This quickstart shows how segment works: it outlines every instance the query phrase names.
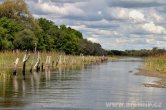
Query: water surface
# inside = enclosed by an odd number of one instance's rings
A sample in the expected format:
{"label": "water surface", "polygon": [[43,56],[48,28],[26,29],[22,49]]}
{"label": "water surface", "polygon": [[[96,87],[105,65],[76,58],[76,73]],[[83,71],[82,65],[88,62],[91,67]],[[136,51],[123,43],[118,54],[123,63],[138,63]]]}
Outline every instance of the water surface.
{"label": "water surface", "polygon": [[166,110],[166,90],[164,89],[149,87],[150,88],[144,87],[143,83],[152,83],[157,79],[152,77],[138,76],[134,75],[138,68],[140,68],[144,63],[142,59],[136,58],[127,58],[114,61],[109,61],[105,63],[100,64],[96,64],[83,66],[79,68],[68,69],[64,69],[60,68],[56,70],[52,71],[49,70],[43,73],[35,73],[31,74],[27,72],[26,75],[26,80],[19,76],[6,80],[0,80],[0,109],[5,109],[14,110],[18,109],[29,110],[106,110],[127,110],[131,109],[144,110]]}

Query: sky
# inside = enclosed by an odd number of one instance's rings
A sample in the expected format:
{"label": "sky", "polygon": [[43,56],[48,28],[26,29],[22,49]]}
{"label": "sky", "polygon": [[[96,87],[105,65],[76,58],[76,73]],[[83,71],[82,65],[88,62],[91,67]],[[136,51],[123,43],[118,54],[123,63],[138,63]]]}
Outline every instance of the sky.
{"label": "sky", "polygon": [[53,21],[58,25],[64,24],[82,32],[84,37],[93,42],[100,43],[104,49],[108,49],[113,50],[115,49],[120,50],[143,49],[150,49],[154,47],[166,48],[166,0],[27,0],[28,7],[33,15],[37,18],[43,17]]}

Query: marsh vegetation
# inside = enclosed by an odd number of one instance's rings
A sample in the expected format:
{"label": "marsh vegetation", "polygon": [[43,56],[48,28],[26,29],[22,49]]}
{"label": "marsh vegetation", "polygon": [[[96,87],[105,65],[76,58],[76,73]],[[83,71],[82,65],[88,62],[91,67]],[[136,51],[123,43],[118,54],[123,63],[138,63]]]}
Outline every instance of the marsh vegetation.
{"label": "marsh vegetation", "polygon": [[166,74],[166,54],[162,54],[164,55],[152,56],[145,58],[145,67],[147,70],[154,71],[161,73]]}
{"label": "marsh vegetation", "polygon": [[40,58],[40,62],[39,64],[41,70],[42,66],[41,68],[42,64],[44,69],[47,68],[54,69],[60,67],[65,68],[69,68],[73,66],[80,66],[88,64],[96,63],[100,63],[107,59],[106,57],[102,56],[87,56],[79,55],[81,56],[67,55],[63,54],[65,53],[51,52],[40,52],[35,54],[31,52],[27,53],[27,52],[16,51],[10,52],[12,51],[8,51],[4,52],[0,52],[0,76],[3,77],[10,77],[14,68],[14,64],[16,59],[18,58],[17,70],[18,69],[23,69],[23,62],[25,55],[29,56],[29,58],[26,64],[26,71],[29,72],[32,66],[35,72],[35,66],[38,61],[39,57]]}

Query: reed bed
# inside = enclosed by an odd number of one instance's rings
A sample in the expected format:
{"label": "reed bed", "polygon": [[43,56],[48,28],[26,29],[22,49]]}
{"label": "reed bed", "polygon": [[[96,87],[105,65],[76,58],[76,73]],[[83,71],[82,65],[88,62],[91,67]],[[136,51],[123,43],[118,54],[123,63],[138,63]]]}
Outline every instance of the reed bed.
{"label": "reed bed", "polygon": [[153,56],[145,58],[145,68],[148,70],[153,71],[157,71],[157,72],[166,74],[166,54],[162,55],[156,56]]}
{"label": "reed bed", "polygon": [[[55,52],[39,52],[39,55],[41,59],[40,62],[40,66],[43,62],[44,66],[44,67],[49,66],[51,68],[56,68],[60,67],[69,68],[75,66],[77,66],[85,64],[100,63],[103,59],[105,57],[93,56],[87,56],[79,55],[81,56],[67,55],[63,54],[65,53]],[[0,52],[0,78],[4,78],[8,76],[12,76],[12,72],[14,67],[14,63],[17,57],[18,59],[19,57],[19,61],[17,65],[17,69],[22,69],[23,65],[23,59],[25,55],[25,54],[30,57],[29,58],[26,64],[26,67],[27,71],[30,70],[31,67],[35,65],[38,59],[38,53],[29,52],[11,51],[7,51],[3,52]],[[49,62],[45,60],[50,56],[51,56]]]}

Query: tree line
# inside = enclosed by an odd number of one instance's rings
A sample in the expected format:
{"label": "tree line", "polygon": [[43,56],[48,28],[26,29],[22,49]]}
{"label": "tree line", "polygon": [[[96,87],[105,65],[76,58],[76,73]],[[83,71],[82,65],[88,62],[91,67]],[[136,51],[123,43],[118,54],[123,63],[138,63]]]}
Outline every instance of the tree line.
{"label": "tree line", "polygon": [[72,54],[97,55],[106,55],[107,53],[101,46],[99,43],[94,43],[83,38],[83,36],[81,32],[65,25],[59,25],[61,26],[56,25],[53,21],[48,20],[44,18],[35,19],[30,12],[24,0],[5,0],[4,2],[0,4],[0,50],[13,50],[17,49],[22,50],[28,50],[32,51],[34,48],[35,44],[37,44],[37,49],[43,51],[57,51],[64,52],[67,54]]}
{"label": "tree line", "polygon": [[148,49],[134,50],[127,50],[123,51],[115,50],[108,50],[107,53],[109,55],[126,56],[135,56],[142,57],[153,56],[157,56],[161,55],[166,54],[166,50],[164,49],[162,49],[155,47],[152,49]]}

